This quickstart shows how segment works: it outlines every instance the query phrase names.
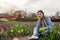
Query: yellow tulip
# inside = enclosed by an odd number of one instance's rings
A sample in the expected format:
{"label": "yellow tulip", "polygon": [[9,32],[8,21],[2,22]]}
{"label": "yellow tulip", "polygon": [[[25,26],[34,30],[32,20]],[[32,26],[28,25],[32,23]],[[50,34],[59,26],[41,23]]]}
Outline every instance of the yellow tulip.
{"label": "yellow tulip", "polygon": [[29,31],[26,32],[29,33]]}
{"label": "yellow tulip", "polygon": [[20,31],[23,32],[22,28]]}
{"label": "yellow tulip", "polygon": [[13,30],[10,31],[13,32]]}
{"label": "yellow tulip", "polygon": [[59,25],[60,27],[60,24]]}
{"label": "yellow tulip", "polygon": [[13,40],[18,40],[18,38],[16,37],[14,37]]}
{"label": "yellow tulip", "polygon": [[4,32],[4,29],[2,27],[1,32]]}
{"label": "yellow tulip", "polygon": [[18,30],[18,33],[20,33],[20,30]]}

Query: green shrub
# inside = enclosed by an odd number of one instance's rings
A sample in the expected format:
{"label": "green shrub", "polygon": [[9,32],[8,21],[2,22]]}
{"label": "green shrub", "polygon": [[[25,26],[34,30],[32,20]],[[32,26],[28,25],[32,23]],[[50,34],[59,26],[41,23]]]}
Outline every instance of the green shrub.
{"label": "green shrub", "polygon": [[28,18],[18,18],[20,19],[16,19],[15,21],[19,21],[28,22],[32,22],[37,21],[37,17],[36,19]]}

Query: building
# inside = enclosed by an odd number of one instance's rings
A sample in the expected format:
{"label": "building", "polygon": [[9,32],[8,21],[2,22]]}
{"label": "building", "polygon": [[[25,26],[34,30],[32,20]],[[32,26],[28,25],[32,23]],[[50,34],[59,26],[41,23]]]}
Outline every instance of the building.
{"label": "building", "polygon": [[16,10],[14,14],[17,18],[18,16],[19,14],[21,18],[24,18],[26,16],[26,12],[23,10],[17,10],[17,12]]}
{"label": "building", "polygon": [[58,11],[55,16],[56,19],[60,19],[60,11]]}
{"label": "building", "polygon": [[10,13],[0,13],[0,18],[14,18],[14,19],[18,17],[20,15],[21,18],[24,18],[26,16],[26,12],[23,10],[18,10],[13,13],[8,14]]}

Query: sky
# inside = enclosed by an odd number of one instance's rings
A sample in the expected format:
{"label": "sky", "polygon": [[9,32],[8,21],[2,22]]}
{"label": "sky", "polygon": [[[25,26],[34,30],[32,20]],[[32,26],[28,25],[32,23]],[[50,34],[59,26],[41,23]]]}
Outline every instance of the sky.
{"label": "sky", "polygon": [[50,16],[55,15],[56,12],[59,11],[60,11],[60,0],[0,0],[0,13],[7,12],[11,11],[12,9],[17,10],[21,10],[21,9],[26,11],[27,12],[35,12],[35,13],[39,10],[43,10],[45,14],[46,15]]}

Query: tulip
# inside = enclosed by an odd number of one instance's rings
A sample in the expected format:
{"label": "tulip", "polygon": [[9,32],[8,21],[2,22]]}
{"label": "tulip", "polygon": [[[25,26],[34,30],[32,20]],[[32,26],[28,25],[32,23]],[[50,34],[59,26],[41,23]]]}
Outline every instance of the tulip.
{"label": "tulip", "polygon": [[26,32],[29,33],[29,31]]}
{"label": "tulip", "polygon": [[18,33],[20,33],[20,30],[18,30]]}
{"label": "tulip", "polygon": [[20,31],[23,32],[22,28]]}
{"label": "tulip", "polygon": [[1,31],[2,32],[5,30],[2,28]]}
{"label": "tulip", "polygon": [[10,31],[13,32],[13,30]]}
{"label": "tulip", "polygon": [[17,40],[19,39],[15,37],[14,39],[13,37],[13,40]]}

